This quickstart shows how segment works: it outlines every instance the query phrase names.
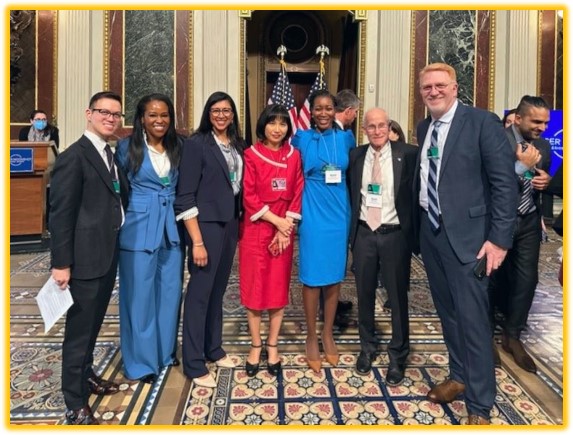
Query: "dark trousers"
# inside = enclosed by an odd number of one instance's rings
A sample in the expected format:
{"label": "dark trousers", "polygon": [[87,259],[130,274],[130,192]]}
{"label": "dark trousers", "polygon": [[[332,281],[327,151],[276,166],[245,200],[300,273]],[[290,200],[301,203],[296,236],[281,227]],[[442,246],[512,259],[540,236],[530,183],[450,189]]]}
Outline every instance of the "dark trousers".
{"label": "dark trousers", "polygon": [[489,418],[489,414],[494,402],[496,388],[493,355],[489,317],[488,279],[478,280],[473,273],[474,262],[466,264],[461,263],[450,245],[446,232],[442,227],[435,233],[431,228],[427,213],[421,212],[420,245],[422,257],[428,277],[433,300],[442,325],[444,340],[449,353],[450,378],[465,384],[465,401],[469,414],[475,414]]}
{"label": "dark trousers", "polygon": [[183,344],[182,349],[184,374],[191,379],[207,375],[206,360],[215,361],[223,358],[226,354],[222,347],[223,298],[228,282],[232,266],[238,239],[238,219],[234,219],[226,223],[214,222],[199,222],[203,239],[208,255],[208,264],[204,267],[197,267],[193,262],[192,249],[189,250],[188,267],[191,276],[188,285],[184,304],[183,319]]}
{"label": "dark trousers", "polygon": [[507,334],[514,338],[518,339],[525,328],[537,285],[538,281],[538,268],[541,234],[541,216],[537,211],[524,216],[518,216],[514,235],[513,244],[500,268],[493,274],[489,288],[491,301],[498,307],[505,317],[504,329]]}
{"label": "dark trousers", "polygon": [[70,289],[74,303],[68,311],[66,316],[65,333],[62,348],[62,387],[65,403],[68,409],[78,409],[87,405],[90,393],[87,380],[93,373],[93,350],[107,309],[114,285],[117,273],[117,266],[119,249],[116,248],[110,269],[107,274],[100,278],[89,280],[73,279],[73,269],[70,284]]}
{"label": "dark trousers", "polygon": [[391,303],[391,312],[392,334],[388,347],[389,361],[400,364],[404,364],[409,352],[409,327],[407,294],[409,285],[411,251],[402,230],[397,230],[387,234],[378,234],[362,224],[358,226],[356,238],[353,248],[353,254],[358,301],[358,319],[361,350],[370,354],[377,350],[377,343],[374,318],[375,299],[379,273],[380,271]]}

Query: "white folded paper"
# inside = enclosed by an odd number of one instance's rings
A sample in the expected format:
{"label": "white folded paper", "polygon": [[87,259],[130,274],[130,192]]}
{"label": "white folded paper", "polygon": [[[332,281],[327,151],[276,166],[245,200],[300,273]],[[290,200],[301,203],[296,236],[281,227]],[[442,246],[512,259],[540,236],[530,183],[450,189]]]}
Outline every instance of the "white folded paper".
{"label": "white folded paper", "polygon": [[62,315],[73,305],[73,300],[68,286],[65,290],[60,289],[52,277],[51,276],[41,289],[36,297],[39,309],[45,325],[45,329],[44,333],[48,332]]}

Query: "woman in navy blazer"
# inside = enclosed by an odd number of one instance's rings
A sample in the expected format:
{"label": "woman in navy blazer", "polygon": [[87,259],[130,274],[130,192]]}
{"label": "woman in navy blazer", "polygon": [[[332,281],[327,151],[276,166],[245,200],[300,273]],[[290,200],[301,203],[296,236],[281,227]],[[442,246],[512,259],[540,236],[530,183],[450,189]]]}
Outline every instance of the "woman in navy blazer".
{"label": "woman in navy blazer", "polygon": [[197,385],[213,388],[217,385],[206,365],[206,361],[215,361],[217,366],[231,368],[236,365],[222,348],[222,314],[223,296],[226,289],[238,240],[238,220],[240,212],[243,165],[242,154],[245,145],[241,137],[235,103],[229,95],[223,92],[215,92],[208,99],[204,108],[199,128],[183,145],[180,167],[180,177],[175,205],[177,220],[183,220],[186,228],[186,241],[189,247],[188,266],[191,277],[188,284],[184,305],[183,324],[183,372]]}
{"label": "woman in navy blazer", "polygon": [[129,204],[125,214],[125,221],[120,232],[119,282],[120,300],[120,336],[125,377],[149,383],[154,383],[162,367],[178,363],[173,354],[176,344],[183,275],[183,252],[173,207],[177,182],[181,144],[176,132],[174,108],[170,99],[162,94],[152,94],[142,98],[138,103],[133,124],[133,134],[119,142],[115,159],[128,176],[131,190]]}

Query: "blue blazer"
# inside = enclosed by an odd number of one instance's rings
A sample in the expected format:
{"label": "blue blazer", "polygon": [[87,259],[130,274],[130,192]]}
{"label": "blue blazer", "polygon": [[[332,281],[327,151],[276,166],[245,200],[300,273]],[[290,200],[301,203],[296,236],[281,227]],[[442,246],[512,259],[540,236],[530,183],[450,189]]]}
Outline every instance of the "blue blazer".
{"label": "blue blazer", "polygon": [[[177,190],[177,197],[175,203],[175,211],[176,215],[196,207],[199,212],[198,218],[199,222],[228,222],[238,217],[241,200],[241,195],[234,195],[228,167],[224,156],[211,133],[195,133],[183,143],[180,164],[180,178]],[[242,148],[238,146],[238,151],[242,159]]]}
{"label": "blue blazer", "polygon": [[180,245],[180,239],[175,218],[174,207],[176,188],[178,181],[178,167],[171,168],[169,175],[169,185],[165,186],[153,167],[147,147],[144,148],[144,158],[139,171],[135,174],[129,169],[128,151],[129,137],[119,141],[116,150],[115,157],[118,164],[126,173],[131,187],[129,204],[125,212],[125,221],[121,229],[119,238],[120,248],[125,250],[153,252],[159,248],[165,235],[169,246],[175,246]]}
{"label": "blue blazer", "polygon": [[[484,110],[464,105],[459,102],[445,144],[441,161],[438,191],[443,223],[449,241],[454,251],[462,263],[469,263],[475,261],[477,253],[486,240],[506,249],[511,249],[517,205],[517,186],[514,167],[515,158],[510,144],[499,119],[495,114]],[[417,185],[415,200],[417,201],[420,188],[420,153],[432,119],[428,117],[417,126],[417,137],[420,148],[417,159],[415,180]]]}

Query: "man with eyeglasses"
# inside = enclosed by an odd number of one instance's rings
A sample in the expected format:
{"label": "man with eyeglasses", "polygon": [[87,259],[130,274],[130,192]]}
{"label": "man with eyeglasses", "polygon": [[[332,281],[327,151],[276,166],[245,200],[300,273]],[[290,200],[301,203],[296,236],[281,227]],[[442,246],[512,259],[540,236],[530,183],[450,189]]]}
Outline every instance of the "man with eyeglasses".
{"label": "man with eyeglasses", "polygon": [[74,303],[67,313],[64,339],[62,347],[62,390],[67,409],[66,422],[71,425],[99,425],[88,403],[90,393],[100,395],[113,394],[119,391],[119,385],[98,376],[93,369],[93,352],[115,282],[118,258],[118,234],[124,218],[123,208],[127,204],[128,182],[120,168],[114,164],[112,153],[108,143],[120,125],[122,103],[120,95],[110,92],[100,92],[93,96],[86,111],[87,127],[82,137],[58,156],[52,173],[50,199],[51,265],[51,276],[61,289],[69,287]]}
{"label": "man with eyeglasses", "polygon": [[389,118],[387,112],[378,108],[372,108],[364,114],[363,129],[368,138],[369,144],[351,150],[347,179],[349,183],[351,211],[350,243],[353,255],[358,302],[358,317],[361,351],[356,364],[356,371],[363,376],[369,373],[377,352],[378,339],[375,332],[374,311],[378,278],[380,274],[388,292],[391,308],[392,337],[388,345],[389,364],[385,381],[390,385],[398,385],[403,381],[406,361],[410,349],[409,342],[408,303],[407,295],[410,279],[410,263],[415,240],[412,222],[413,208],[413,181],[418,147],[400,142],[390,142],[389,137]]}
{"label": "man with eyeglasses", "polygon": [[428,277],[433,300],[442,325],[444,339],[449,354],[450,378],[432,387],[426,396],[433,403],[449,403],[463,392],[468,413],[467,424],[489,424],[496,391],[493,353],[489,323],[488,278],[493,271],[499,268],[511,246],[517,203],[517,183],[513,174],[514,156],[499,118],[493,113],[465,105],[457,99],[458,86],[455,71],[449,64],[435,63],[423,68],[419,75],[420,93],[430,116],[418,124],[417,131],[419,149],[415,180],[419,203],[418,224],[420,249]]}

